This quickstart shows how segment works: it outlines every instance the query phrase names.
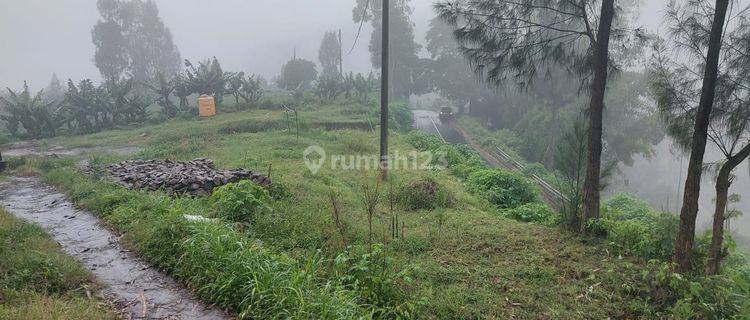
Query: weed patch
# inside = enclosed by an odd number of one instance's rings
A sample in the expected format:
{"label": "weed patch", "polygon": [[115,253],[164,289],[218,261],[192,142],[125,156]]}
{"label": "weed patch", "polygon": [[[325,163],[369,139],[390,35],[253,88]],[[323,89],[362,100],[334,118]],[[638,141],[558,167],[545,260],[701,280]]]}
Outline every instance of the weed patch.
{"label": "weed patch", "polygon": [[96,298],[87,297],[87,293],[97,289],[92,276],[72,258],[61,253],[58,245],[40,228],[13,217],[0,208],[0,296],[3,300],[0,304],[0,319],[39,319],[43,318],[66,319],[117,319],[112,308]]}
{"label": "weed patch", "polygon": [[401,186],[398,197],[398,201],[404,206],[410,210],[429,210],[451,206],[454,201],[454,195],[447,189],[431,178],[422,178]]}

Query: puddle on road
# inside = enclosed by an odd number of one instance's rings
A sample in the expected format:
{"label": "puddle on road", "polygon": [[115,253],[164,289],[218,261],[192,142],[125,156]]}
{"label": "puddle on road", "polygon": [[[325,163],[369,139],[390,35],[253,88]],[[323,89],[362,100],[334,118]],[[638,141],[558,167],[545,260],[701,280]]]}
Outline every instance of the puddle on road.
{"label": "puddle on road", "polygon": [[19,217],[42,226],[46,230],[59,242],[66,253],[74,257],[93,273],[104,286],[105,293],[117,303],[125,315],[133,319],[228,319],[227,315],[214,308],[208,308],[170,278],[154,269],[131,253],[125,250],[119,245],[117,236],[102,226],[97,218],[87,212],[75,209],[70,201],[62,194],[42,184],[35,178],[21,178],[13,177],[0,183],[0,201],[7,211]]}

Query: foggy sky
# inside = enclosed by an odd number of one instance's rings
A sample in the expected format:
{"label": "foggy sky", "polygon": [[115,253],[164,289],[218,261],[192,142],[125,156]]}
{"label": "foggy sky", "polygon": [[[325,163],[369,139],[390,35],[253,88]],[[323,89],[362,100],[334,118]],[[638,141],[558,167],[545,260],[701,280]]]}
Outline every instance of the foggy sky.
{"label": "foggy sky", "polygon": [[[291,58],[296,47],[297,56],[317,62],[317,51],[324,32],[342,28],[345,54],[353,44],[358,25],[352,22],[352,11],[356,0],[156,0],[162,19],[171,31],[183,58],[198,60],[217,56],[226,71],[242,71],[261,74],[269,80],[278,74],[282,64]],[[99,18],[95,0],[0,0],[0,87],[20,88],[24,80],[28,80],[31,87],[37,90],[47,85],[53,72],[63,79],[79,80],[84,78],[99,79],[99,74],[93,63],[94,46],[91,42],[91,29]],[[357,72],[366,72],[370,70],[368,46],[371,29],[366,23],[354,52],[344,57],[344,69]],[[412,0],[416,39],[420,43],[424,43],[424,36],[434,15],[433,0]],[[666,0],[645,0],[640,10],[639,23],[653,30],[659,25],[660,11]]]}

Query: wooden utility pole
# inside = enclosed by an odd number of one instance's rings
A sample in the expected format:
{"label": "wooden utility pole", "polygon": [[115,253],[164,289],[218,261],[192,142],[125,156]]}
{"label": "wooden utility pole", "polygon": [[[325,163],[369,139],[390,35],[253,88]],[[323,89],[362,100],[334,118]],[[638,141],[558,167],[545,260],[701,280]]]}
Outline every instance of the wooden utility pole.
{"label": "wooden utility pole", "polygon": [[381,65],[381,115],[380,124],[381,128],[380,143],[380,160],[381,176],[383,180],[387,179],[388,170],[389,165],[388,158],[388,121],[389,117],[388,112],[389,88],[389,4],[389,0],[382,0],[382,46],[381,54],[382,58]]}
{"label": "wooden utility pole", "polygon": [[342,40],[342,33],[340,28],[338,31],[339,52],[339,66],[340,76],[344,77],[343,76],[343,67]]}

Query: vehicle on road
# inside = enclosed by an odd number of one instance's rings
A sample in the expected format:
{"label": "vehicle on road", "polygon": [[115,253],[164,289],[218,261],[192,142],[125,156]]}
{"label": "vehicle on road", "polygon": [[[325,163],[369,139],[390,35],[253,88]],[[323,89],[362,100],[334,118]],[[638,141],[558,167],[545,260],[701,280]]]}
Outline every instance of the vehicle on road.
{"label": "vehicle on road", "polygon": [[439,116],[440,121],[446,123],[454,119],[454,115],[452,109],[449,107],[442,107]]}

